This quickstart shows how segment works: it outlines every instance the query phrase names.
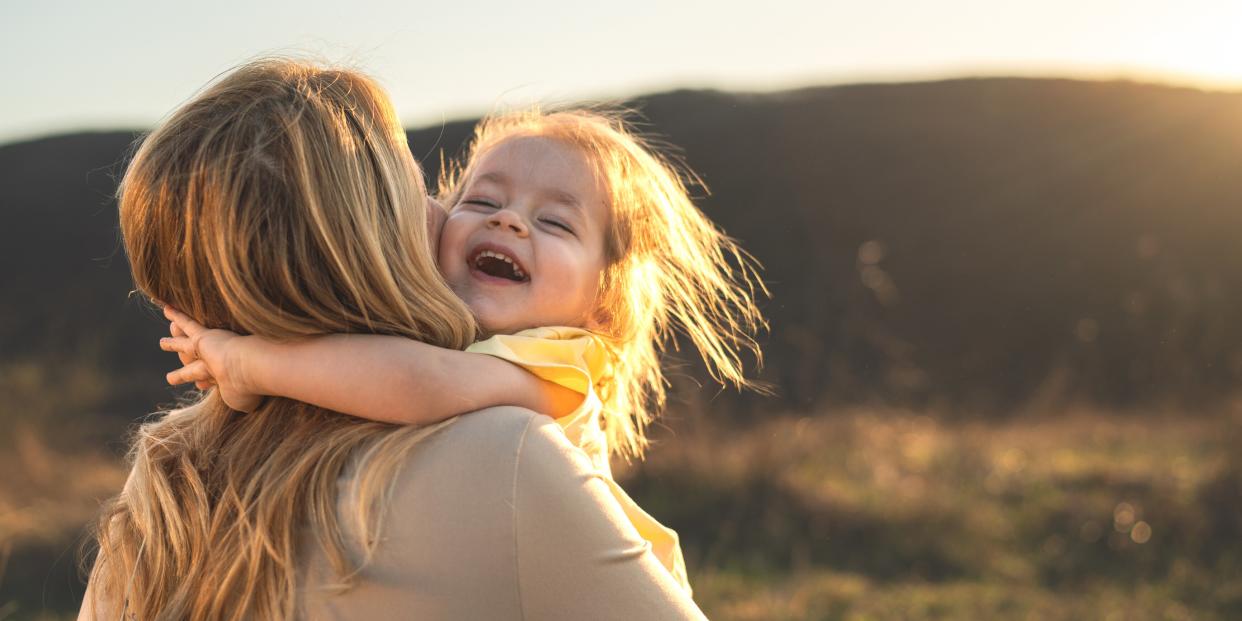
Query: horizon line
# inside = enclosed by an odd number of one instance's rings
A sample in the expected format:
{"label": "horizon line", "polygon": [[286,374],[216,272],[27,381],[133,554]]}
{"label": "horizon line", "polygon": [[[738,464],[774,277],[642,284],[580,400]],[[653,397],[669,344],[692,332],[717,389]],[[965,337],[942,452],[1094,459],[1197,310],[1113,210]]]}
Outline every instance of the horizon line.
{"label": "horizon line", "polygon": [[[978,80],[1000,80],[1009,79],[1039,81],[1061,80],[1100,83],[1120,83],[1228,95],[1242,94],[1242,81],[1194,77],[1174,72],[1158,71],[1092,71],[1060,72],[1015,70],[1004,72],[930,72],[919,74],[893,72],[889,74],[877,73],[812,82],[804,80],[790,80],[753,88],[733,88],[706,83],[655,84],[637,89],[639,94],[583,97],[560,103],[589,103],[633,101],[680,92],[711,92],[729,95],[771,95],[847,87],[937,83]],[[0,148],[48,139],[75,135],[148,131],[159,119],[149,121],[83,124],[68,122],[38,129],[0,132]],[[448,115],[401,118],[402,127],[408,132],[460,122],[477,120],[497,110],[487,110],[485,106],[464,106],[456,114]]]}

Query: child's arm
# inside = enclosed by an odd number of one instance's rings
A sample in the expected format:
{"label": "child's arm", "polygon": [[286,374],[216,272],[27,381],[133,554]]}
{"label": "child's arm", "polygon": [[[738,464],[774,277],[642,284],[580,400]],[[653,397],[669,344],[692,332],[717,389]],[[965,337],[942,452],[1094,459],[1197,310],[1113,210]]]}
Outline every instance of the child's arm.
{"label": "child's arm", "polygon": [[161,348],[199,359],[168,375],[169,383],[208,382],[217,384],[225,401],[233,408],[246,411],[257,407],[262,395],[288,397],[343,413],[383,422],[425,424],[491,406],[516,405],[556,417],[571,413],[583,400],[580,394],[541,379],[515,365],[495,357],[442,348],[401,337],[363,334],[321,336],[283,344],[251,336],[240,336],[224,330],[208,330],[182,313],[167,307],[165,315],[187,335],[161,340]]}

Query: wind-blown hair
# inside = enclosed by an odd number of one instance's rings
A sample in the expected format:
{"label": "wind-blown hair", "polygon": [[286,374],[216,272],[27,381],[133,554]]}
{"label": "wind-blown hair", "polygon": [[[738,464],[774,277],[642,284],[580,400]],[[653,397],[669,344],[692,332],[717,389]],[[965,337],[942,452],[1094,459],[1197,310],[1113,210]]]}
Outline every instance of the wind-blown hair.
{"label": "wind-blown hair", "polygon": [[[407,337],[458,350],[474,340],[475,327],[468,308],[449,290],[436,269],[426,230],[426,192],[401,128],[383,90],[356,72],[278,58],[250,63],[221,78],[175,112],[144,140],[129,166],[119,190],[121,229],[137,289],[152,299],[175,306],[206,325],[281,340],[328,333],[377,333]],[[106,507],[97,526],[99,550],[92,582],[93,599],[111,617],[145,619],[281,619],[293,616],[302,545],[318,545],[325,551],[343,589],[357,570],[346,556],[346,540],[337,517],[337,477],[352,457],[357,457],[361,493],[356,507],[367,553],[373,550],[388,486],[407,449],[436,428],[397,427],[358,419],[287,399],[269,398],[253,413],[232,412],[212,390],[193,403],[140,427],[131,447],[132,473],[121,494]]]}
{"label": "wind-blown hair", "polygon": [[641,457],[647,445],[646,429],[665,405],[666,386],[659,355],[676,344],[677,333],[686,336],[699,352],[712,377],[724,384],[767,390],[765,386],[745,378],[744,359],[749,352],[761,366],[763,356],[754,336],[767,327],[754,299],[768,293],[758,276],[758,263],[696,208],[687,192],[687,182],[702,183],[674,160],[662,155],[623,120],[622,116],[582,108],[548,112],[531,109],[492,117],[480,122],[461,162],[444,167],[439,190],[445,204],[455,206],[482,156],[508,139],[543,136],[579,149],[606,190],[610,220],[605,240],[606,264],[593,325],[610,342],[615,364],[613,377],[598,388],[605,407],[603,421],[610,451],[625,457]]}

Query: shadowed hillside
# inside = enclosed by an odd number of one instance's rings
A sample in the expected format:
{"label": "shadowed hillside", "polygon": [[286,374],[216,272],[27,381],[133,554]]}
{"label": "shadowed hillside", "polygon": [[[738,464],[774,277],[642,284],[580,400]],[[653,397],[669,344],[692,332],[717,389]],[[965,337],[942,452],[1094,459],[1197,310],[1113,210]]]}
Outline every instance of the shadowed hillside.
{"label": "shadowed hillside", "polygon": [[[1242,160],[1242,96],[1144,85],[1056,80],[982,79],[915,84],[845,86],[760,95],[680,91],[639,100],[649,131],[667,137],[712,190],[700,204],[764,263],[774,297],[765,307],[774,329],[767,343],[768,374],[789,404],[874,400],[996,413],[1016,404],[1090,400],[1109,405],[1204,402],[1231,391],[1242,370],[1242,307],[1242,254],[1233,241],[1242,224],[1242,175],[1232,174]],[[5,362],[86,360],[117,386],[108,396],[127,417],[168,393],[157,381],[169,361],[152,346],[160,328],[132,299],[116,229],[114,192],[133,134],[80,134],[0,147],[0,260],[8,267],[0,278],[0,345]],[[472,123],[464,122],[410,132],[412,148],[435,178],[441,152],[458,153]]]}

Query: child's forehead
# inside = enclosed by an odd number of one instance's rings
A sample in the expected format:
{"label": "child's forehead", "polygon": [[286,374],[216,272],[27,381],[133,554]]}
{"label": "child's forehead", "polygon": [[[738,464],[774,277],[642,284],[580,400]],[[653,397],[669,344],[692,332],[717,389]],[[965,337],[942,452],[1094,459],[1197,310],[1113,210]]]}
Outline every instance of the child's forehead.
{"label": "child's forehead", "polygon": [[479,152],[470,170],[467,184],[490,183],[500,185],[535,183],[546,187],[551,191],[573,194],[598,193],[602,195],[606,186],[594,158],[584,149],[568,141],[554,137],[536,135],[532,136],[523,135],[503,139]]}
{"label": "child's forehead", "polygon": [[561,136],[536,134],[518,134],[498,139],[481,149],[476,155],[476,163],[480,165],[487,161],[503,157],[510,157],[515,154],[526,155],[536,154],[576,161],[585,164],[591,159],[585,148],[571,140]]}

